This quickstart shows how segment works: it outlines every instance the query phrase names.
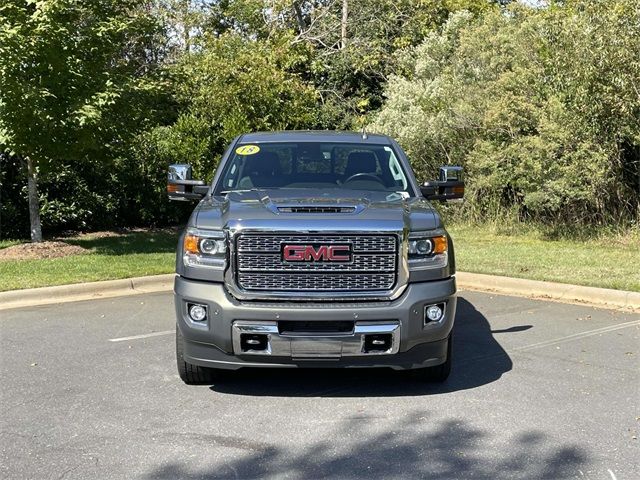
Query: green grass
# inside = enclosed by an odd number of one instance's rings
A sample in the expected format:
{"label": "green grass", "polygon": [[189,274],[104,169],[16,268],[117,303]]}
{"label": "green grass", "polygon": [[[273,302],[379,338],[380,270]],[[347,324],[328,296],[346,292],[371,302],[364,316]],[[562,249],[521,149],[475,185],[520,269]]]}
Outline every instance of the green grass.
{"label": "green grass", "polygon": [[[94,238],[90,236],[68,239],[64,241],[89,249],[89,253],[61,258],[25,260],[0,260],[0,291],[114,279],[169,273],[173,272],[175,267],[175,250],[179,233],[169,231],[129,233],[112,237]],[[0,248],[10,246],[9,242],[2,242]]]}
{"label": "green grass", "polygon": [[0,249],[15,245],[16,245],[22,242],[21,241],[17,240],[0,240]]}
{"label": "green grass", "polygon": [[[510,232],[517,230],[456,224],[448,227],[455,242],[458,271],[464,271],[636,291],[640,291],[640,237],[637,233],[580,241],[561,239],[550,239],[535,229],[522,227],[516,235]],[[87,248],[89,253],[54,259],[28,260],[0,260],[0,291],[168,273],[174,272],[175,250],[178,234],[172,231],[131,232],[114,237],[94,238],[90,236],[71,238],[64,241]],[[20,242],[12,241],[1,241],[0,249]]]}
{"label": "green grass", "polygon": [[559,239],[550,239],[532,229],[524,229],[524,233],[514,234],[503,233],[499,228],[462,225],[453,225],[448,227],[455,245],[457,269],[461,271],[499,275],[607,288],[635,291],[640,291],[640,238],[637,232],[582,241]]}

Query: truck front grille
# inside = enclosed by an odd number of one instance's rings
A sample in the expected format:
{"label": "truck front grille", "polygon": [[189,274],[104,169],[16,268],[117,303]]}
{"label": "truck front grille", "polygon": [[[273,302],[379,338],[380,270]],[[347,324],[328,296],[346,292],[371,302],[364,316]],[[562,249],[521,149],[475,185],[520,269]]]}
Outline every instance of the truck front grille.
{"label": "truck front grille", "polygon": [[[388,291],[395,286],[397,274],[397,239],[396,235],[342,234],[331,235],[327,234],[313,235],[251,234],[247,233],[237,236],[235,261],[236,281],[239,287],[248,291],[295,292],[336,291],[345,292]],[[291,244],[320,246],[343,245],[351,245],[352,262],[311,261],[288,262],[282,259],[282,246]]]}

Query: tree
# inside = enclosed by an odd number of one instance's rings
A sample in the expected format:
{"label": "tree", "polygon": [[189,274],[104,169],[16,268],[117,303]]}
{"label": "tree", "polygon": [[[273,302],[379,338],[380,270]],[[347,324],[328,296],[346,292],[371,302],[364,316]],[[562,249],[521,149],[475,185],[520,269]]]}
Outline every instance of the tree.
{"label": "tree", "polygon": [[207,36],[217,37],[228,31],[249,40],[264,40],[276,45],[276,38],[289,38],[291,48],[299,52],[301,48],[307,52],[307,60],[298,64],[300,78],[314,85],[319,94],[319,122],[316,126],[324,128],[357,128],[362,126],[362,117],[379,108],[383,101],[383,88],[389,76],[402,67],[397,63],[396,52],[402,48],[419,44],[426,35],[445,22],[450,12],[466,9],[479,14],[494,9],[499,2],[484,0],[223,0],[209,3],[207,13],[199,18],[202,22],[196,30]]}
{"label": "tree", "polygon": [[247,131],[296,129],[306,128],[314,123],[316,100],[314,88],[303,81],[295,73],[297,63],[307,58],[289,47],[289,39],[285,37],[269,40],[252,40],[230,32],[219,37],[209,39],[201,51],[185,56],[174,68],[177,87],[176,98],[180,113],[174,124],[155,128],[148,136],[148,145],[166,162],[188,162],[194,165],[194,173],[203,176],[211,172],[215,165],[215,160],[234,137]]}
{"label": "tree", "polygon": [[640,74],[640,8],[635,0],[613,0],[609,2],[574,1],[542,9],[514,5],[506,14],[498,13],[475,18],[467,12],[453,15],[442,30],[429,36],[420,46],[405,51],[408,74],[391,77],[386,90],[388,101],[375,120],[373,128],[397,137],[413,160],[414,168],[423,175],[443,163],[461,164],[467,168],[469,184],[466,206],[470,213],[478,213],[481,221],[489,214],[504,215],[505,211],[515,211],[520,218],[531,218],[563,224],[616,224],[625,221],[636,222],[640,213],[640,96],[637,91]]}
{"label": "tree", "polygon": [[157,0],[153,13],[154,16],[162,20],[167,30],[167,43],[171,52],[170,59],[173,60],[179,58],[181,54],[195,51],[199,48],[205,25],[211,25],[211,19],[220,8],[220,2],[207,0]]}
{"label": "tree", "polygon": [[404,48],[419,44],[429,33],[444,23],[451,12],[466,9],[479,14],[494,8],[491,3],[484,0],[327,0],[319,1],[298,2],[305,19],[297,30],[294,43],[306,43],[313,48],[309,71],[310,77],[320,94],[321,126],[328,128],[361,128],[366,115],[380,108],[384,100],[383,89],[389,76],[398,72],[403,67],[398,62],[397,52]]}
{"label": "tree", "polygon": [[31,237],[35,243],[42,240],[39,212],[39,198],[37,189],[38,173],[41,169],[54,169],[63,160],[71,161],[89,158],[95,151],[113,148],[137,130],[133,123],[144,124],[145,113],[137,110],[138,100],[156,88],[156,84],[148,78],[152,38],[158,29],[158,24],[149,14],[149,4],[134,0],[103,0],[96,2],[85,0],[5,0],[0,6],[0,147],[23,160],[27,170]]}

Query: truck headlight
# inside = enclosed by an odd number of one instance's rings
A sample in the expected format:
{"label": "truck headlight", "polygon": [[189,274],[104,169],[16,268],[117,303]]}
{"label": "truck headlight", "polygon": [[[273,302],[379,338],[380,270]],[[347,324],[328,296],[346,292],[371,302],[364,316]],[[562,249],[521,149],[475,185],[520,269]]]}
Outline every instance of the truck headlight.
{"label": "truck headlight", "polygon": [[426,232],[424,233],[415,233],[409,236],[408,253],[409,269],[416,270],[446,267],[448,260],[448,238],[444,235],[431,235]]}
{"label": "truck headlight", "polygon": [[185,266],[194,267],[208,267],[224,269],[226,265],[227,253],[227,246],[226,237],[223,231],[200,230],[193,228],[189,228],[184,236],[183,247],[184,254],[183,259]]}

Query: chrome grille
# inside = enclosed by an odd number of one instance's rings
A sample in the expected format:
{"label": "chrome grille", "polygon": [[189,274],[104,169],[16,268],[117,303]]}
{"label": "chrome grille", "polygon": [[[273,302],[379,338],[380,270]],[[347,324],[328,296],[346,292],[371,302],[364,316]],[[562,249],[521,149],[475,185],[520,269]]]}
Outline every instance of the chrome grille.
{"label": "chrome grille", "polygon": [[352,243],[354,248],[354,252],[396,252],[396,240],[395,236],[389,235],[293,235],[289,236],[277,235],[255,235],[243,234],[238,239],[237,246],[238,252],[280,252],[280,245],[283,243],[338,243],[336,244]]}
{"label": "chrome grille", "polygon": [[243,253],[238,258],[238,269],[241,271],[271,271],[275,270],[296,271],[323,271],[327,272],[334,271],[388,271],[393,272],[395,269],[395,255],[383,254],[367,254],[363,253],[354,255],[354,259],[353,263],[330,263],[326,262],[320,263],[290,263],[282,262],[280,254],[262,253]]}
{"label": "chrome grille", "polygon": [[[384,291],[392,289],[395,285],[397,272],[397,237],[393,235],[367,235],[341,234],[297,235],[241,234],[237,237],[235,259],[236,281],[239,287],[245,290],[270,291],[276,292],[289,291]],[[281,259],[282,244],[308,244],[313,245],[350,244],[353,248],[353,261],[349,263],[315,262],[286,262]]]}
{"label": "chrome grille", "polygon": [[364,274],[360,273],[348,274],[307,273],[303,274],[298,273],[292,274],[270,274],[244,273],[240,272],[239,277],[240,285],[249,290],[290,291],[312,291],[323,290],[327,291],[338,290],[348,291],[379,290],[387,290],[393,286],[395,274],[391,273],[377,274]]}

